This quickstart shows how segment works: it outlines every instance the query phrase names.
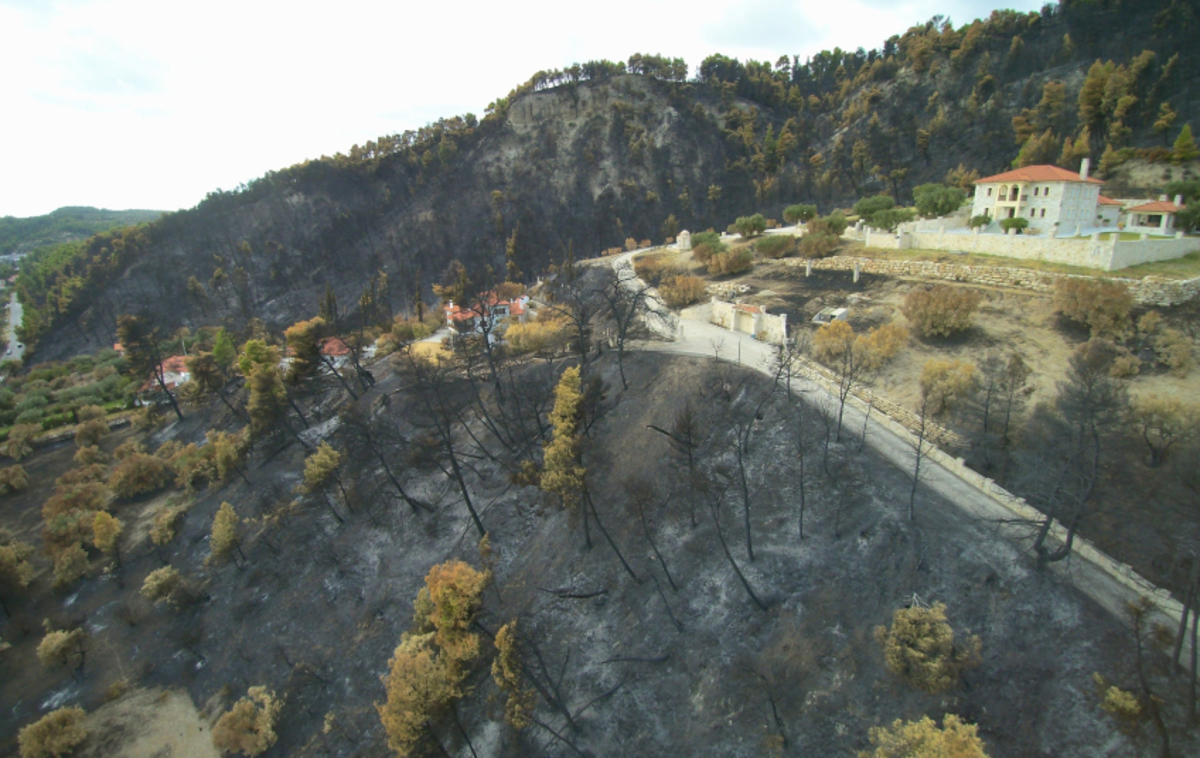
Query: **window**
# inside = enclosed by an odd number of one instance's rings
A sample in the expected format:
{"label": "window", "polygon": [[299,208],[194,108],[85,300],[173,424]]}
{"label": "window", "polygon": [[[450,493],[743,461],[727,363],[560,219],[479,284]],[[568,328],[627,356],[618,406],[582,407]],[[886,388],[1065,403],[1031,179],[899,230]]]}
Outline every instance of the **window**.
{"label": "window", "polygon": [[993,193],[993,188],[989,187],[988,189],[987,187],[987,197],[991,197]]}
{"label": "window", "polygon": [[1033,218],[1034,218],[1036,214],[1036,210],[1035,209],[1031,209],[1030,212],[1030,217]]}
{"label": "window", "polygon": [[1045,210],[1043,207],[1040,212],[1040,217],[1044,218],[1045,216]]}
{"label": "window", "polygon": [[1038,197],[1039,196],[1040,188],[1035,186],[1034,189],[1033,193],[1034,197]]}

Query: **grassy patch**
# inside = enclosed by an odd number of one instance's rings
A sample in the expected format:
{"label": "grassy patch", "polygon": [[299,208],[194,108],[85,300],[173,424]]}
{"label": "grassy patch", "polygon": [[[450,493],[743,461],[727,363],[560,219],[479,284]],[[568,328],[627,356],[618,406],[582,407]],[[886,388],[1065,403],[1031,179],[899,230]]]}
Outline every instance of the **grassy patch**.
{"label": "grassy patch", "polygon": [[1126,268],[1113,273],[1119,275],[1138,278],[1150,275],[1171,278],[1194,278],[1200,276],[1200,252],[1194,252],[1177,259],[1146,263]]}
{"label": "grassy patch", "polygon": [[1151,275],[1168,278],[1191,278],[1200,276],[1200,253],[1192,253],[1178,259],[1147,263],[1113,271],[1049,262],[970,253],[953,253],[945,251],[920,249],[896,250],[859,247],[850,247],[843,250],[844,255],[884,260],[910,260],[976,266],[1009,267],[1056,273],[1124,278],[1140,278]]}

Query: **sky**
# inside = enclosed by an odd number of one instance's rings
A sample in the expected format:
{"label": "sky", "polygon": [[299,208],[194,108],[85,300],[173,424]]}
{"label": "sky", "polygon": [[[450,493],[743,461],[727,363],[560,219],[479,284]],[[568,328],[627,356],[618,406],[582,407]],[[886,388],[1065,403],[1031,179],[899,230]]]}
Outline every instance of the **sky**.
{"label": "sky", "polygon": [[355,0],[322,3],[264,0],[205,0],[199,3],[152,0],[0,0],[0,216],[33,216],[67,205],[168,210],[193,207],[211,190],[234,188],[271,170],[342,151],[376,137],[421,127],[440,117],[474,113],[481,118],[487,105],[536,73],[592,59],[626,60],[635,52],[685,58],[693,72],[710,53],[774,62],[782,55],[807,57],[823,49],[877,48],[888,37],[941,13],[959,25],[1004,6],[1024,11],[1040,8],[1046,0],[675,0],[609,0],[603,3],[552,3],[533,0],[434,2]]}

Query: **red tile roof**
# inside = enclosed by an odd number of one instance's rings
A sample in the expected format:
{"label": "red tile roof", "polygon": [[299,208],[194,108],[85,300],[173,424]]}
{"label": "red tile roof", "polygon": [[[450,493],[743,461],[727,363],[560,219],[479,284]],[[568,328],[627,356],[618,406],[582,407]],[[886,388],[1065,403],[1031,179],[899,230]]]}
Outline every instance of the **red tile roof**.
{"label": "red tile roof", "polygon": [[173,356],[163,360],[161,365],[163,372],[184,373],[188,371],[186,356]]}
{"label": "red tile roof", "polygon": [[1119,201],[1102,196],[1098,196],[1098,205],[1120,206],[1123,204]]}
{"label": "red tile roof", "polygon": [[1027,182],[1084,182],[1098,184],[1104,184],[1100,180],[1090,177],[1085,180],[1078,173],[1050,165],[1038,165],[1026,167],[976,180],[975,184],[1022,181]]}
{"label": "red tile roof", "polygon": [[1129,212],[1168,213],[1175,213],[1183,209],[1185,206],[1176,205],[1173,201],[1154,201],[1134,207],[1128,209]]}
{"label": "red tile roof", "polygon": [[322,342],[320,351],[322,355],[330,357],[341,357],[349,355],[351,351],[349,347],[339,338],[335,337],[331,337],[326,339]]}
{"label": "red tile roof", "polygon": [[[511,300],[499,300],[494,292],[482,293],[480,298],[484,310],[507,305],[510,316],[521,316],[525,314],[525,308],[520,299]],[[474,305],[469,308],[463,308],[457,305],[453,305],[444,309],[449,320],[460,322],[474,319],[480,314]]]}

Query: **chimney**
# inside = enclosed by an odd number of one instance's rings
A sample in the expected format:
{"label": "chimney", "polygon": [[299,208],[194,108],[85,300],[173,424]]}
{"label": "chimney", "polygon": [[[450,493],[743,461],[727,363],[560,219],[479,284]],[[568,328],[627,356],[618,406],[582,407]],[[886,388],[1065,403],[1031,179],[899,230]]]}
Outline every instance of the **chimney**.
{"label": "chimney", "polygon": [[1080,172],[1079,172],[1081,180],[1087,180],[1090,167],[1090,159],[1085,157],[1081,160]]}
{"label": "chimney", "polygon": [[1182,194],[1178,194],[1174,196],[1174,203],[1177,207],[1182,206]]}
{"label": "chimney", "polygon": [[1159,194],[1158,198],[1159,201],[1164,202],[1168,200],[1168,196],[1164,194]]}

